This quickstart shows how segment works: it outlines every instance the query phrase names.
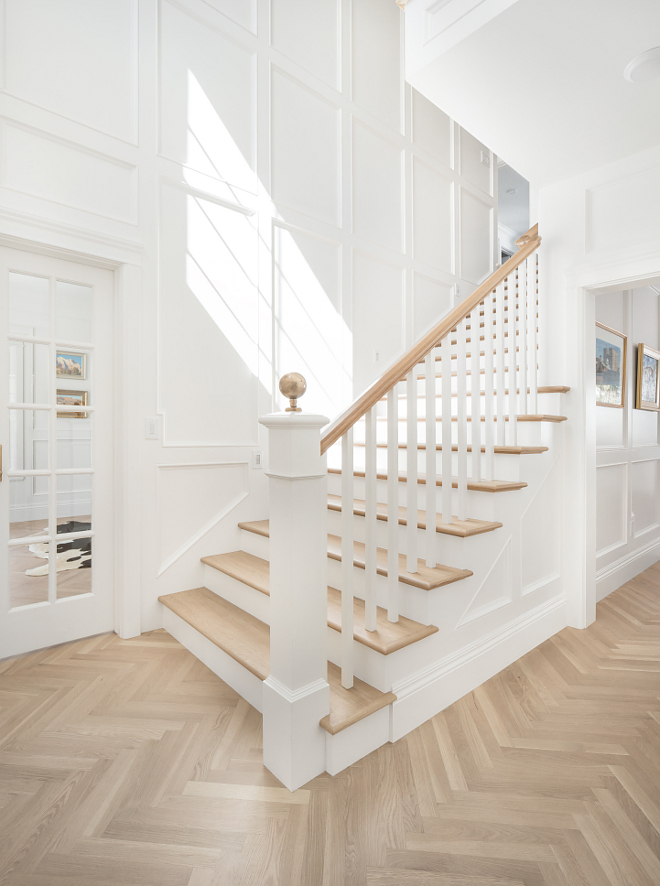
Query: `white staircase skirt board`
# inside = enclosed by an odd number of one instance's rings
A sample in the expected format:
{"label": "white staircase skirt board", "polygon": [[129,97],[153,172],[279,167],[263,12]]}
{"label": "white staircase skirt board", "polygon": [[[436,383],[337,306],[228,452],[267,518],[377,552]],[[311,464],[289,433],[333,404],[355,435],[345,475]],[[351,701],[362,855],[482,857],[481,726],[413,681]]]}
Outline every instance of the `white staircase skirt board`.
{"label": "white staircase skirt board", "polygon": [[392,705],[385,707],[334,735],[326,733],[326,770],[329,774],[334,776],[367,755],[390,741],[390,712]]}
{"label": "white staircase skirt board", "polygon": [[397,699],[392,706],[392,728],[391,741],[396,741],[470,692],[568,625],[566,596],[561,595],[542,604],[476,642],[447,656],[416,675],[393,686]]}
{"label": "white staircase skirt board", "polygon": [[261,680],[165,606],[162,606],[163,614],[163,627],[169,633],[211,670],[217,676],[224,681],[259,712],[263,711],[263,684]]}

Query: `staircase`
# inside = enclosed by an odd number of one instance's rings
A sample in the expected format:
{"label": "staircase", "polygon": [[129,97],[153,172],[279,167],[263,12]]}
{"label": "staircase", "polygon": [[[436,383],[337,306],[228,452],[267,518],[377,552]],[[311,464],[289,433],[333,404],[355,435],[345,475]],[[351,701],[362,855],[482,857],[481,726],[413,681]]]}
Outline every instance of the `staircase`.
{"label": "staircase", "polygon": [[[409,729],[396,719],[397,685],[413,685],[442,658],[446,611],[474,593],[474,572],[484,573],[497,558],[508,535],[507,518],[521,518],[510,498],[526,490],[529,460],[542,459],[555,442],[553,429],[565,420],[560,409],[566,386],[537,386],[537,251],[540,241],[535,227],[519,243],[519,252],[423,338],[339,418],[324,430],[318,451],[318,431],[328,420],[295,413],[270,417],[271,518],[240,524],[241,550],[204,557],[204,587],[163,596],[164,627],[264,715],[264,762],[292,789],[325,769],[332,775]],[[277,637],[277,662],[271,669],[271,626]],[[306,451],[295,438],[297,428],[309,443]],[[441,708],[428,709],[426,720]]]}

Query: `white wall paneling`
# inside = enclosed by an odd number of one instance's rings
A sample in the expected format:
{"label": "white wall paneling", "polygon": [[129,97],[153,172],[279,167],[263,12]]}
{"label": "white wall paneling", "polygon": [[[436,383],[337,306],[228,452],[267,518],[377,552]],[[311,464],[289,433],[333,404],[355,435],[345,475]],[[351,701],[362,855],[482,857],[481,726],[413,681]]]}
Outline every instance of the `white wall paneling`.
{"label": "white wall paneling", "polygon": [[414,271],[413,276],[413,335],[416,340],[438,320],[438,314],[442,315],[451,309],[453,302],[453,287],[449,284]]}
{"label": "white wall paneling", "polygon": [[[521,517],[520,522],[521,579],[523,596],[540,589],[560,575],[560,541],[559,536],[560,514],[560,479],[563,465],[557,460],[537,490]],[[543,545],[538,543],[539,539],[543,539]]]}
{"label": "white wall paneling", "polygon": [[1,126],[3,155],[1,185],[6,188],[108,218],[132,224],[137,224],[137,168],[131,164],[71,143],[47,133],[41,132],[3,120]]}
{"label": "white wall paneling", "polygon": [[332,225],[339,225],[341,213],[340,170],[340,109],[305,84],[292,78],[274,66],[271,71],[271,122],[272,132],[271,155],[271,179],[272,197],[275,202]]}
{"label": "white wall paneling", "polygon": [[3,91],[34,105],[125,141],[137,142],[138,114],[138,0],[87,0],[83,5],[76,0],[3,0],[4,24],[4,74]]}
{"label": "white wall paneling", "polygon": [[296,0],[271,0],[271,42],[274,48],[298,64],[308,72],[334,88],[339,88],[340,76],[340,38],[341,4],[340,0],[317,0],[313,3],[301,3]]}
{"label": "white wall paneling", "polygon": [[502,608],[513,600],[512,539],[510,535],[457,624],[457,629]]}
{"label": "white wall paneling", "polygon": [[403,132],[404,82],[402,72],[402,16],[399,8],[384,4],[379,0],[352,0],[352,55],[351,59],[352,97],[357,104],[393,130]]}
{"label": "white wall paneling", "polygon": [[478,197],[465,187],[460,188],[460,277],[475,285],[483,281],[493,271],[493,259],[490,247],[493,238],[494,222],[494,208],[491,200]]}
{"label": "white wall paneling", "polygon": [[416,259],[451,274],[455,274],[454,259],[455,252],[454,245],[454,192],[455,186],[451,179],[434,170],[413,156],[413,254]]}
{"label": "white wall paneling", "polygon": [[464,129],[459,128],[459,143],[460,173],[469,182],[489,196],[493,196],[494,171],[497,164],[492,152],[481,142]]}
{"label": "white wall paneling", "polygon": [[216,526],[220,521],[237,507],[249,494],[249,468],[246,462],[206,462],[158,465],[158,532],[161,559],[159,571],[161,575]]}
{"label": "white wall paneling", "polygon": [[633,534],[635,538],[659,528],[660,488],[659,464],[658,459],[632,461],[630,471],[631,501],[633,520]]}
{"label": "white wall paneling", "polygon": [[403,154],[400,146],[379,134],[369,127],[354,119],[353,124],[353,232],[359,236],[377,243],[391,250],[403,251]]}
{"label": "white wall paneling", "polygon": [[454,153],[453,146],[454,142],[453,123],[447,115],[416,90],[412,90],[412,124],[413,138],[415,146],[423,150],[444,165],[453,168]]}
{"label": "white wall paneling", "polygon": [[602,556],[626,545],[628,536],[628,521],[629,513],[628,490],[628,462],[598,466],[596,482],[598,509],[597,536],[597,556]]}

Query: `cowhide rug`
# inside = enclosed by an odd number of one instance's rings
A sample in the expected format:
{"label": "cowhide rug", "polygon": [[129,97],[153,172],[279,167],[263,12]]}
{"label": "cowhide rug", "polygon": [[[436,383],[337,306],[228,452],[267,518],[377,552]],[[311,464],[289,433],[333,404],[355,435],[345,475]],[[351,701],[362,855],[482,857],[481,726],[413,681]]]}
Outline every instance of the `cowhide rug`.
{"label": "cowhide rug", "polygon": [[[56,571],[60,572],[83,568],[91,568],[91,538],[82,538],[63,541],[57,545],[56,564]],[[90,523],[75,521],[71,521],[58,525],[57,532],[62,534],[86,531],[92,528]],[[36,543],[29,546],[29,550],[37,557],[48,560],[49,555],[50,543]],[[25,574],[29,576],[43,576],[49,573],[49,564],[47,563],[42,566],[27,570]]]}

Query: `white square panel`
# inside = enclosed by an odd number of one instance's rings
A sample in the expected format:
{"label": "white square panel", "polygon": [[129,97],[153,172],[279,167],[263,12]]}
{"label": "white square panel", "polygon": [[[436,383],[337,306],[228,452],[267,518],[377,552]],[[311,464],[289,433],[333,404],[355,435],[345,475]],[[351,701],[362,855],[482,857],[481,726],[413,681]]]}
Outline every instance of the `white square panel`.
{"label": "white square panel", "polygon": [[413,332],[415,341],[443,317],[451,307],[451,296],[452,286],[430,278],[417,272],[413,272]]}
{"label": "white square panel", "polygon": [[480,284],[492,271],[492,207],[461,187],[460,226],[461,246],[460,244],[461,266],[460,276],[464,279],[474,284]]}
{"label": "white square panel", "polygon": [[415,145],[427,152],[445,165],[450,166],[452,161],[451,152],[452,131],[450,118],[417,90],[413,89],[412,94],[413,120],[413,138]]}
{"label": "white square panel", "polygon": [[599,466],[596,472],[596,538],[597,556],[602,555],[612,549],[627,542],[627,517],[628,509],[627,464]]}
{"label": "white square panel", "polygon": [[[481,190],[488,194],[492,194],[492,183],[491,170],[494,160],[492,153],[487,147],[468,132],[460,128],[460,172],[466,179]],[[488,165],[482,161],[488,160]]]}
{"label": "white square panel", "polygon": [[658,460],[631,463],[631,470],[632,511],[635,519],[634,526],[635,536],[647,529],[658,524],[659,520],[660,494]]}
{"label": "white square panel", "polygon": [[392,128],[401,131],[402,125],[401,103],[402,99],[402,79],[400,42],[401,12],[394,2],[379,0],[352,0],[352,95],[355,102]]}
{"label": "white square panel", "polygon": [[274,200],[302,213],[334,225],[340,225],[340,186],[339,182],[340,122],[339,109],[305,86],[277,69],[272,67],[271,87],[272,91],[271,118],[272,139],[271,154],[271,192]]}
{"label": "white square panel", "polygon": [[[382,374],[384,368],[402,352],[404,344],[403,286],[403,273],[400,269],[357,251],[353,255],[353,384],[356,395]],[[375,352],[379,354],[378,362],[373,361]]]}
{"label": "white square panel", "polygon": [[5,89],[20,98],[101,131],[128,141],[136,141],[137,75],[134,46],[137,39],[137,0],[56,0],[4,0],[5,26],[4,45],[6,78]]}
{"label": "white square panel", "polygon": [[204,0],[204,2],[226,16],[252,33],[257,34],[257,0]]}
{"label": "white square panel", "polygon": [[448,273],[454,273],[453,226],[453,202],[454,186],[452,182],[415,158],[413,162],[413,254],[415,259],[439,268]]}
{"label": "white square panel", "polygon": [[167,157],[214,178],[229,182],[252,192],[256,192],[255,108],[256,56],[252,52],[164,0],[161,4],[159,88],[160,92],[160,151]]}
{"label": "white square panel", "polygon": [[298,0],[271,0],[271,40],[273,47],[332,87],[337,87],[340,60],[339,47],[339,28],[340,12],[338,0],[316,0],[302,3]]}
{"label": "white square panel", "polygon": [[403,230],[402,183],[402,152],[398,147],[354,119],[353,126],[353,229],[355,234],[397,251],[402,251]]}

